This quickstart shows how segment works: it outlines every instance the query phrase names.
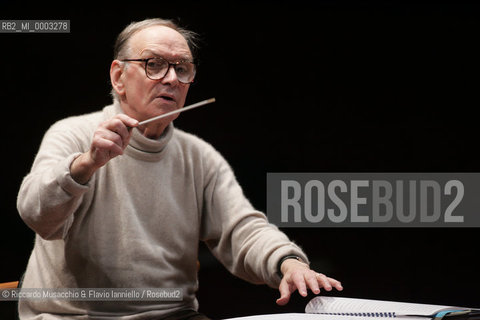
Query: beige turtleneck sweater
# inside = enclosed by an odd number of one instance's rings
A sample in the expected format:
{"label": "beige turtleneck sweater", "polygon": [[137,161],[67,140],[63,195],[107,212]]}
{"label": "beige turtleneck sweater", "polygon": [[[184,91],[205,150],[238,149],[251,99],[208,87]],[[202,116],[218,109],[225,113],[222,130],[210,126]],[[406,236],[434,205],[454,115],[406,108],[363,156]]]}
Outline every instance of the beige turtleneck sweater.
{"label": "beige turtleneck sweater", "polygon": [[122,111],[117,103],[94,113],[70,118],[57,122],[47,131],[30,172],[24,179],[19,192],[17,204],[19,212],[25,223],[37,233],[34,248],[29,261],[23,284],[23,288],[183,288],[184,299],[180,302],[144,301],[111,302],[46,300],[20,300],[19,307],[20,319],[63,319],[67,316],[72,319],[148,319],[186,308],[198,309],[195,293],[198,288],[196,266],[199,239],[205,242],[212,252],[228,270],[237,276],[253,283],[264,283],[277,288],[280,280],[275,269],[280,258],[289,254],[295,254],[308,261],[302,251],[274,226],[268,223],[264,214],[255,210],[245,197],[229,165],[211,145],[170,125],[158,140],[147,139],[136,128],[123,156],[118,156],[99,169],[86,185],[77,184],[70,175],[69,167],[75,157],[89,149],[93,134],[98,125]]}

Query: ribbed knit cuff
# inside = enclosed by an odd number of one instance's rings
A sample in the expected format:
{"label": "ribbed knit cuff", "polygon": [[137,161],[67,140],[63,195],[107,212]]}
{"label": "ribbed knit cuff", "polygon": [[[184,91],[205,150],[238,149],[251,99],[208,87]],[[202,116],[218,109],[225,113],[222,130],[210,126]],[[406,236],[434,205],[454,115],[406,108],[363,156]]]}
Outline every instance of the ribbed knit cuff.
{"label": "ribbed knit cuff", "polygon": [[74,196],[79,196],[85,193],[93,184],[94,179],[95,175],[85,184],[81,184],[75,181],[71,175],[70,171],[70,167],[72,163],[82,153],[74,153],[61,162],[55,169],[55,174],[57,182],[64,191]]}

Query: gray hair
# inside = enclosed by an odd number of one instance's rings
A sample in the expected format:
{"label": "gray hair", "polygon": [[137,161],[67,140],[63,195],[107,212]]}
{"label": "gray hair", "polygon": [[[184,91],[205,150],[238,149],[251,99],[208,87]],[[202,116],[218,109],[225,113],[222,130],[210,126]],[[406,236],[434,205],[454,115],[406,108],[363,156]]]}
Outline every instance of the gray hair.
{"label": "gray hair", "polygon": [[[181,27],[173,21],[168,19],[153,18],[131,23],[123,29],[117,37],[114,45],[113,58],[120,60],[129,58],[130,48],[128,41],[133,35],[142,30],[154,26],[166,26],[178,32],[183,36],[187,43],[195,61],[195,55],[198,48],[198,35],[194,32]],[[112,87],[111,93],[112,97],[119,100],[116,92]]]}

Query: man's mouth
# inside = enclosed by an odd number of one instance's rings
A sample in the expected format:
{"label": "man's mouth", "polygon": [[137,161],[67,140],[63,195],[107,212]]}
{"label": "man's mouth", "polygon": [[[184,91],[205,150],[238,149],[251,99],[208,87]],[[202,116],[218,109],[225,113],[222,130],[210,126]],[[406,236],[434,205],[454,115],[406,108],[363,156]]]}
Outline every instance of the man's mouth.
{"label": "man's mouth", "polygon": [[169,101],[175,101],[175,100],[172,96],[166,95],[160,95],[159,98]]}

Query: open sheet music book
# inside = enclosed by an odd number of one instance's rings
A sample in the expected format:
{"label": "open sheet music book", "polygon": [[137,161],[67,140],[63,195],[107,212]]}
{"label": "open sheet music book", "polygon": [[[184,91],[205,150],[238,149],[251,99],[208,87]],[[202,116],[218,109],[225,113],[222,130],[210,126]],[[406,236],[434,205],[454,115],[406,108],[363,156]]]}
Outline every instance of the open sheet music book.
{"label": "open sheet music book", "polygon": [[471,310],[470,308],[466,308],[447,306],[387,301],[347,298],[337,297],[319,296],[312,299],[307,305],[305,311],[307,313],[342,316],[358,316],[363,318],[370,317],[380,318],[407,317],[411,319],[415,317],[423,318],[427,317],[434,318],[436,314],[441,314],[445,311],[454,311]]}
{"label": "open sheet music book", "polygon": [[[404,318],[401,320],[428,320],[433,319],[438,316],[437,320],[450,311],[469,311],[475,309],[436,305],[398,302],[349,298],[319,296],[312,299],[307,305],[304,313],[286,313],[259,315],[226,319],[227,320],[369,320],[394,320],[391,318]],[[474,317],[470,320],[475,320],[480,318]]]}

